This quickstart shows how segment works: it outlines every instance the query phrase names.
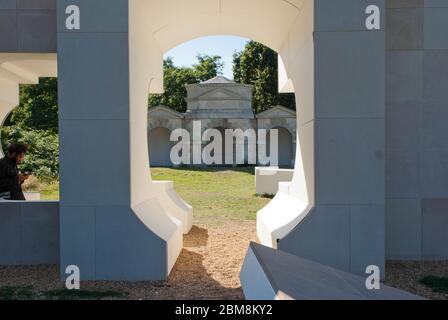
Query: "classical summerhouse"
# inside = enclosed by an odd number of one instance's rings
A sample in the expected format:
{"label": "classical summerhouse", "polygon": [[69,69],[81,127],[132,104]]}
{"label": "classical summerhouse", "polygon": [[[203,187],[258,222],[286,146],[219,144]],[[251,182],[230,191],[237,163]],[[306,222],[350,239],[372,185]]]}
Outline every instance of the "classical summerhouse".
{"label": "classical summerhouse", "polygon": [[[208,129],[217,129],[223,133],[227,129],[240,129],[244,131],[248,129],[264,129],[268,132],[272,129],[278,129],[279,156],[278,161],[281,167],[292,167],[294,163],[296,146],[296,112],[282,106],[274,106],[259,114],[254,114],[252,107],[252,86],[239,84],[224,77],[219,76],[202,83],[187,85],[187,113],[179,113],[165,106],[159,106],[148,109],[148,124],[149,150],[151,166],[173,166],[170,157],[170,151],[173,144],[170,140],[170,135],[173,130],[183,128],[189,131],[193,138],[193,121],[200,121],[202,133]],[[268,135],[267,142],[269,146],[270,136]],[[225,158],[224,150],[222,157]]]}

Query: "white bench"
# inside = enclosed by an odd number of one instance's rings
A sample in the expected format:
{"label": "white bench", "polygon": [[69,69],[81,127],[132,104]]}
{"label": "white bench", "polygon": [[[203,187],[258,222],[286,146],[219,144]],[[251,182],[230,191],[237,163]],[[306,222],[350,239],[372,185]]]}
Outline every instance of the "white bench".
{"label": "white bench", "polygon": [[279,182],[291,182],[293,178],[294,173],[294,169],[283,169],[268,167],[258,167],[255,169],[255,173],[256,195],[274,195],[279,191]]}

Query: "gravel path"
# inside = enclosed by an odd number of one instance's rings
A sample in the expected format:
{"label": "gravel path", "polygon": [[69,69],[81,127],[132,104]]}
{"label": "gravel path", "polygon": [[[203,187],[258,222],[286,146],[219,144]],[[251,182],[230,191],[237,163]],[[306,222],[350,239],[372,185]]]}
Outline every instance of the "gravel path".
{"label": "gravel path", "polygon": [[[129,299],[186,299],[191,300],[212,299],[244,299],[238,275],[250,241],[256,239],[255,221],[237,221],[227,219],[222,221],[218,219],[207,223],[196,224],[184,241],[184,248],[176,264],[168,281],[164,282],[151,282],[128,283],[120,282],[85,282],[81,284],[81,289],[85,290],[126,292]],[[32,286],[34,291],[39,292],[64,288],[58,278],[58,271],[56,266],[34,266],[30,267],[0,267],[0,287],[12,286],[16,287],[23,286]]]}
{"label": "gravel path", "polygon": [[388,261],[386,267],[386,279],[385,283],[390,286],[398,288],[434,300],[448,300],[448,294],[436,293],[419,282],[422,279],[428,276],[448,277],[448,261],[434,262],[427,262],[411,261],[407,262],[401,261]]}
{"label": "gravel path", "polygon": [[[215,299],[244,299],[239,280],[239,273],[249,242],[256,240],[256,227],[254,221],[246,221],[216,218],[210,221],[197,223],[184,241],[184,248],[176,264],[168,281],[160,282],[142,282],[136,283],[114,282],[82,282],[82,290],[126,292],[128,299],[186,299],[190,300]],[[448,299],[448,295],[434,293],[428,288],[419,283],[419,280],[428,275],[448,277],[448,261],[446,262],[388,262],[386,284],[395,287],[432,299]],[[63,289],[63,284],[59,281],[57,266],[35,266],[31,267],[0,267],[0,287],[11,286],[32,286],[34,291],[41,292],[57,289]]]}

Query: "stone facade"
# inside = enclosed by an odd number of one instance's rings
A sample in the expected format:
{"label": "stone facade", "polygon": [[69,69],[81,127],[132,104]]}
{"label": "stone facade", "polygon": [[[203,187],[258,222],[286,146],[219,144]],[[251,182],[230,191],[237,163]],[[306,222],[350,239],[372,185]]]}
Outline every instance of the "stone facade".
{"label": "stone facade", "polygon": [[386,110],[387,116],[386,147],[386,223],[387,259],[414,260],[431,260],[446,259],[448,255],[448,128],[447,124],[448,110],[448,36],[446,24],[448,20],[448,1],[393,1],[387,1],[386,65],[387,69],[386,86]]}
{"label": "stone facade", "polygon": [[148,130],[149,144],[150,162],[152,166],[172,166],[169,154],[169,150],[173,144],[169,138],[171,131],[181,128],[188,130],[193,138],[193,125],[194,121],[200,121],[202,133],[209,129],[218,129],[224,133],[224,129],[240,129],[244,131],[250,129],[264,129],[268,131],[272,129],[279,129],[279,165],[283,167],[292,167],[294,163],[296,146],[296,112],[281,106],[275,106],[264,112],[255,115],[252,108],[252,86],[239,84],[224,77],[219,76],[202,83],[186,85],[187,91],[187,111],[183,114],[164,106],[150,108],[148,114]]}

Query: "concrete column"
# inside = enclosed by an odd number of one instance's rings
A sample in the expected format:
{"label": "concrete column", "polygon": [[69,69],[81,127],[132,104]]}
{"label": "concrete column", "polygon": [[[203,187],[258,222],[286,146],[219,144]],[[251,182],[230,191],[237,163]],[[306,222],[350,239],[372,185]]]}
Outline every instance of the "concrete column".
{"label": "concrete column", "polygon": [[[279,242],[279,249],[344,270],[363,275],[367,266],[374,264],[384,271],[385,202],[385,44],[385,0],[364,1],[354,0],[333,1],[329,0],[314,0],[314,87],[315,97],[314,109],[307,109],[306,115],[299,102],[299,140],[303,147],[305,136],[314,136],[314,188],[310,191],[315,207],[297,227]],[[366,20],[375,12],[369,10],[378,10],[379,29],[368,30]],[[294,82],[295,88],[303,81],[296,77]],[[304,100],[298,93],[297,101]],[[305,166],[305,173],[310,171]]]}
{"label": "concrete column", "polygon": [[448,36],[446,24],[448,17],[448,4],[444,1],[415,1],[407,3],[395,0],[387,2],[387,142],[387,223],[386,252],[389,259],[417,260],[446,259],[448,255],[447,243],[448,239],[446,229],[448,225],[448,168],[447,164],[448,152],[446,140],[448,130],[446,125],[448,97],[446,80],[448,60]]}
{"label": "concrete column", "polygon": [[[136,90],[143,86],[147,89],[150,78],[142,82],[135,67],[139,47],[139,43],[131,43],[135,51],[130,51],[130,30],[128,0],[100,0],[94,1],[72,0],[61,0],[58,4],[58,36],[60,131],[61,245],[61,275],[69,264],[80,266],[82,280],[147,280],[166,279],[182,247],[182,232],[179,222],[166,213],[152,192],[148,166],[146,116],[140,117],[141,108],[134,99]],[[79,30],[67,28],[66,20],[73,13],[74,4],[80,12]],[[140,122],[135,118],[144,118]]]}

